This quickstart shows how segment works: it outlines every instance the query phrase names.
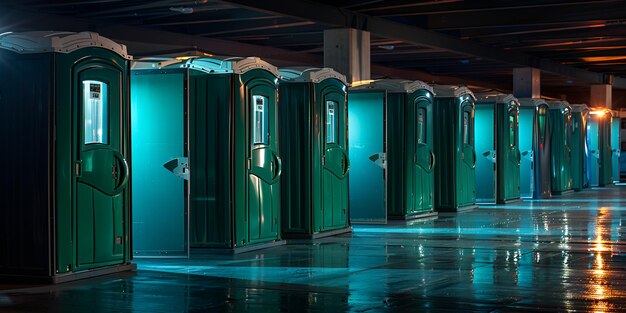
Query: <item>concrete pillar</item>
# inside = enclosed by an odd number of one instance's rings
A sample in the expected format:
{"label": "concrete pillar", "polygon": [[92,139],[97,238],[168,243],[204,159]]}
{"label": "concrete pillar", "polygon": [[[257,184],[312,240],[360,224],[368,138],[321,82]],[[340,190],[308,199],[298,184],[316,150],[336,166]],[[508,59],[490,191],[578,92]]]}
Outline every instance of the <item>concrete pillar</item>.
{"label": "concrete pillar", "polygon": [[370,34],[369,32],[348,28],[343,29],[329,29],[324,31],[324,66],[332,68],[345,75],[349,83],[364,80],[368,80],[371,78],[370,59]]}
{"label": "concrete pillar", "polygon": [[513,95],[519,98],[537,98],[541,97],[541,93],[540,89],[541,83],[540,77],[541,73],[539,69],[535,68],[528,67],[524,68],[513,68]]}
{"label": "concrete pillar", "polygon": [[598,84],[596,85],[591,85],[590,92],[590,99],[589,106],[594,107],[599,107],[612,108],[612,86],[608,84]]}

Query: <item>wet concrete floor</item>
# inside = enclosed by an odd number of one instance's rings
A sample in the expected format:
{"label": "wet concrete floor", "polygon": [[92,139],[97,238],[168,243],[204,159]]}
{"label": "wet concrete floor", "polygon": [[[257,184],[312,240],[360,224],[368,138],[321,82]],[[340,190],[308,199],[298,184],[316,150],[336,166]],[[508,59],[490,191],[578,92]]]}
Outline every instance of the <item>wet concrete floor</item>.
{"label": "wet concrete floor", "polygon": [[354,226],[354,233],[317,240],[311,243],[301,242],[239,255],[214,255],[183,259],[137,259],[138,271],[53,286],[0,286],[0,312],[289,312],[510,312],[514,311],[559,312],[626,312],[626,241],[623,236],[622,221],[626,211],[626,185],[585,191],[548,200],[525,201],[502,206],[486,205],[474,211],[440,218],[434,221],[368,226]]}

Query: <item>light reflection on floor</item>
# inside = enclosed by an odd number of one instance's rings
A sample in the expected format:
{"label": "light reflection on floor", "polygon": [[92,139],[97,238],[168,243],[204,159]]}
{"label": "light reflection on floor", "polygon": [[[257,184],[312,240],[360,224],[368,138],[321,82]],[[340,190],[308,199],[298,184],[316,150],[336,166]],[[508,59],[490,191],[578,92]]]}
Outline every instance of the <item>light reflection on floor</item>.
{"label": "light reflection on floor", "polygon": [[55,311],[62,312],[108,311],[149,312],[223,311],[240,312],[246,311],[269,312],[283,311],[356,312],[508,312],[512,311],[559,312],[626,312],[626,243],[622,235],[622,218],[626,211],[626,186],[580,192],[547,201],[526,201],[505,205],[486,205],[475,211],[424,222],[405,224],[395,222],[388,225],[355,225],[353,234],[323,239],[310,243],[299,243],[240,255],[216,255],[193,259],[137,260],[139,269],[135,275],[124,274],[45,289],[23,289],[18,292],[0,292],[0,312],[4,308],[17,312]]}

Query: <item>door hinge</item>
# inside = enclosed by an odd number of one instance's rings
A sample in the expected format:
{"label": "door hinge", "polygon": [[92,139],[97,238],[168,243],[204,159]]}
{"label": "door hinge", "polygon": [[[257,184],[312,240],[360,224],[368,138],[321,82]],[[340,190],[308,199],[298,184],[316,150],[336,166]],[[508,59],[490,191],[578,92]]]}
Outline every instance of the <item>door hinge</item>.
{"label": "door hinge", "polygon": [[321,160],[322,166],[325,166],[325,156],[323,156]]}
{"label": "door hinge", "polygon": [[247,161],[247,170],[251,170],[252,162],[251,158],[248,158]]}

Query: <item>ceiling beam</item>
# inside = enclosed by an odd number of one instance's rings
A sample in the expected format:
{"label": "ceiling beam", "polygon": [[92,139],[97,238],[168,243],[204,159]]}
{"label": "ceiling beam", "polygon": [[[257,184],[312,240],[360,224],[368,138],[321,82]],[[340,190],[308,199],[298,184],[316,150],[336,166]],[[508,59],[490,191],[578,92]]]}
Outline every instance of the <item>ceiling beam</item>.
{"label": "ceiling beam", "polygon": [[[323,66],[323,57],[319,55],[308,54],[277,48],[183,34],[138,27],[118,24],[113,25],[94,20],[87,20],[63,16],[52,15],[35,12],[27,12],[6,8],[0,5],[0,33],[8,31],[58,30],[69,31],[96,31],[102,35],[128,45],[129,52],[141,55],[148,55],[167,50],[171,51],[198,50],[220,55],[245,56],[252,54],[265,59],[279,66],[292,66],[296,65]],[[487,88],[505,88],[505,84],[476,80],[464,77],[454,77],[433,75],[423,71],[415,70],[396,69],[377,64],[372,64],[372,73],[379,76],[435,82],[442,84],[460,84],[469,83]]]}
{"label": "ceiling beam", "polygon": [[[286,0],[223,0],[223,2],[239,5],[244,7],[291,17],[304,19],[336,27],[345,27],[368,31],[379,36],[434,48],[440,48],[456,53],[475,56],[510,64],[511,66],[534,67],[550,73],[567,76],[594,84],[603,84],[610,81],[612,76],[560,64],[553,61],[511,51],[505,51],[482,44],[450,36],[382,18],[374,17],[358,13],[332,6],[307,0],[294,1]],[[626,89],[626,84],[614,86],[616,87]]]}

